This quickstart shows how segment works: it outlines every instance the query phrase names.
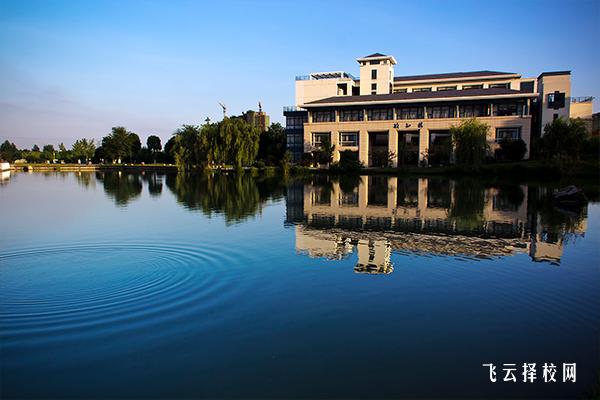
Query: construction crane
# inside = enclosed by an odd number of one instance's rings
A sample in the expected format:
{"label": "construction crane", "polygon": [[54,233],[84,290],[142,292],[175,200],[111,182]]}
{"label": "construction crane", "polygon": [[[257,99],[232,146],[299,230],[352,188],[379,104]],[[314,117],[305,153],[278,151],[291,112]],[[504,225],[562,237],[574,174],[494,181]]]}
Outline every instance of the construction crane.
{"label": "construction crane", "polygon": [[222,107],[223,111],[223,118],[227,117],[226,116],[226,112],[227,108],[226,107],[223,103],[219,102],[219,105]]}

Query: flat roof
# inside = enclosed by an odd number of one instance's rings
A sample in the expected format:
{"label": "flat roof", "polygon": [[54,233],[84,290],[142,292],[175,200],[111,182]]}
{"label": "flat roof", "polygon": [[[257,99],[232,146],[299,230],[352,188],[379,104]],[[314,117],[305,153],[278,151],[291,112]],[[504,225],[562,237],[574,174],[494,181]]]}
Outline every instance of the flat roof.
{"label": "flat roof", "polygon": [[566,75],[570,75],[571,73],[571,71],[566,70],[564,71],[556,71],[544,72],[539,75],[538,78],[540,78],[544,76],[553,76]]}
{"label": "flat roof", "polygon": [[433,80],[445,79],[462,78],[474,78],[478,77],[491,76],[521,76],[516,73],[484,70],[482,71],[458,72],[447,73],[433,74],[417,75],[407,76],[398,76],[394,77],[394,82],[410,81]]}
{"label": "flat roof", "polygon": [[422,92],[400,93],[373,95],[351,96],[338,96],[321,99],[304,104],[303,107],[312,107],[340,105],[345,106],[364,104],[381,104],[401,102],[401,103],[420,102],[443,101],[470,100],[496,98],[512,98],[519,97],[526,98],[537,97],[537,93],[528,93],[510,89],[502,88],[488,88],[484,89],[471,89],[440,91]]}

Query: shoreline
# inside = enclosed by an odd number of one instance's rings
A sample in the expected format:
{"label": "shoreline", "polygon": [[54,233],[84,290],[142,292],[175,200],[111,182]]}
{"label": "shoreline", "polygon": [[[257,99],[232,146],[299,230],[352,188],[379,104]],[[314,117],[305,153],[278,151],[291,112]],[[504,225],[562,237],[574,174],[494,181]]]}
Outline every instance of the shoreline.
{"label": "shoreline", "polygon": [[[513,178],[517,180],[532,178],[547,180],[552,180],[569,177],[600,179],[600,164],[596,161],[587,160],[576,163],[567,168],[562,168],[556,164],[551,165],[541,160],[532,160],[528,161],[485,164],[478,167],[455,165],[446,166],[389,168],[364,168],[354,171],[333,171],[327,168],[319,168],[294,165],[289,167],[289,174],[294,175],[307,175],[318,174],[342,176],[363,175],[425,176],[469,177],[504,178]],[[177,166],[172,164],[53,164],[44,164],[29,163],[25,164],[10,164],[10,171],[17,172],[84,172],[107,171],[139,171],[178,172]],[[244,167],[245,171],[253,173],[264,173],[268,175],[279,174],[283,172],[281,167],[272,166],[264,167]],[[210,169],[214,172],[235,172],[234,167],[219,167]],[[189,172],[197,172],[202,168],[190,168]]]}

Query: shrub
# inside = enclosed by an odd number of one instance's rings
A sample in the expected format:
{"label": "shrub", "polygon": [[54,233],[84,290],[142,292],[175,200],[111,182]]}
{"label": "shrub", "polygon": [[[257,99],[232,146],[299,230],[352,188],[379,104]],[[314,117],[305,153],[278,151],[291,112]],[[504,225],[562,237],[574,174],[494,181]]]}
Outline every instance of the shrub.
{"label": "shrub", "polygon": [[588,159],[597,160],[600,158],[600,136],[590,136],[586,141],[586,143],[584,147],[583,156]]}
{"label": "shrub", "polygon": [[500,143],[500,157],[503,159],[513,161],[518,161],[522,160],[527,150],[526,143],[521,139],[514,140],[508,139],[503,139]]}
{"label": "shrub", "polygon": [[544,134],[540,141],[542,156],[547,159],[556,159],[560,161],[578,160],[583,151],[588,139],[588,133],[584,122],[579,119],[572,119],[568,120],[559,118],[544,126]]}
{"label": "shrub", "polygon": [[391,164],[395,155],[395,153],[388,151],[376,151],[372,153],[371,157],[372,165],[376,167],[389,167]]}

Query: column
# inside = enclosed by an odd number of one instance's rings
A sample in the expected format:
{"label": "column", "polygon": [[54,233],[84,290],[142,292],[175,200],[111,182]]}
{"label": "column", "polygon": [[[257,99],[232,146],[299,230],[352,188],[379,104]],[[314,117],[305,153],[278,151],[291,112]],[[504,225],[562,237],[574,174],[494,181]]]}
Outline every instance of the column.
{"label": "column", "polygon": [[340,150],[339,136],[339,132],[337,131],[332,131],[330,135],[331,135],[331,143],[333,147],[334,145],[333,158],[333,162],[339,162],[340,158],[340,153],[339,148]]}
{"label": "column", "polygon": [[395,129],[390,129],[388,132],[388,151],[393,153],[392,162],[392,167],[395,168],[398,166],[398,131]]}
{"label": "column", "polygon": [[419,165],[420,163],[420,166],[423,161],[424,162],[426,166],[428,162],[427,157],[428,150],[429,146],[429,130],[425,128],[421,128],[419,131]]}
{"label": "column", "polygon": [[369,156],[368,152],[369,146],[369,142],[368,131],[364,130],[360,130],[359,133],[359,160],[363,163],[365,167],[369,167]]}

